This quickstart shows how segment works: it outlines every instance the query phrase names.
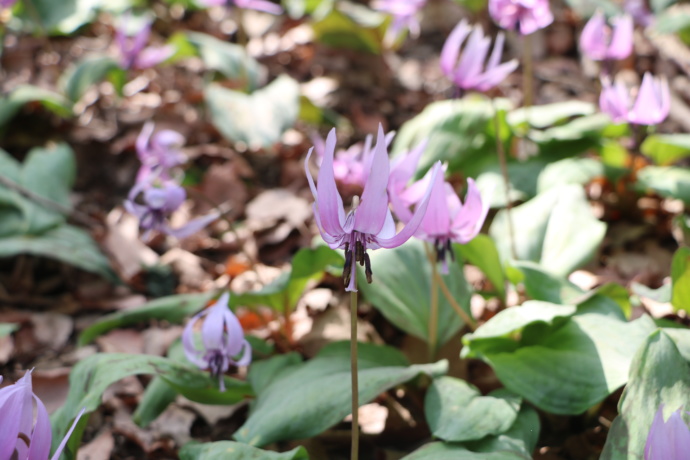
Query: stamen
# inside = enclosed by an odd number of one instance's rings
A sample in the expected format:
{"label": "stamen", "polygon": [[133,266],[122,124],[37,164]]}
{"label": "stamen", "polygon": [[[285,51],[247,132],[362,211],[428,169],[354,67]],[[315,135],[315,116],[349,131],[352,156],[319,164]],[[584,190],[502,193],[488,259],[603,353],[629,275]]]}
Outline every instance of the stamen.
{"label": "stamen", "polygon": [[367,282],[367,283],[371,284],[372,283],[372,279],[373,273],[371,267],[370,259],[369,255],[365,252],[364,256],[365,274]]}
{"label": "stamen", "polygon": [[353,261],[353,257],[352,252],[349,248],[349,246],[346,242],[345,257],[345,262],[343,270],[343,281],[345,286],[349,285],[351,277],[351,270]]}
{"label": "stamen", "polygon": [[364,265],[364,260],[365,252],[364,247],[361,241],[357,240],[355,244],[355,261],[360,263],[360,265]]}

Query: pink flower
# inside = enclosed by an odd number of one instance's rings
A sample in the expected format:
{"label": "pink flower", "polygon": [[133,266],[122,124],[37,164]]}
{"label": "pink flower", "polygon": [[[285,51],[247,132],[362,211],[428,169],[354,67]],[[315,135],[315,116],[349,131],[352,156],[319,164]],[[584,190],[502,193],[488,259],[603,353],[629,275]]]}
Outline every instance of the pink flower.
{"label": "pink flower", "polygon": [[142,165],[137,176],[137,182],[144,180],[153,174],[162,179],[166,180],[171,178],[170,170],[182,164],[187,160],[181,149],[185,140],[181,134],[172,130],[162,130],[154,133],[154,122],[147,122],[142,129],[136,141],[136,148],[137,154]]}
{"label": "pink flower", "polygon": [[608,78],[602,79],[602,88],[600,96],[600,110],[609,115],[615,123],[626,122],[641,125],[654,125],[663,121],[668,115],[670,108],[670,94],[667,80],[663,78],[655,78],[649,73],[645,73],[634,104],[630,109],[631,101],[630,92],[620,80],[612,84]]}
{"label": "pink flower", "polygon": [[517,30],[523,35],[528,35],[551,24],[554,18],[550,10],[548,0],[489,0],[488,8],[491,16],[496,23],[505,30]]}
{"label": "pink flower", "polygon": [[127,33],[126,29],[131,17],[129,11],[123,17],[119,26],[116,31],[115,41],[120,51],[120,66],[124,69],[143,69],[152,67],[170,58],[175,52],[175,47],[168,45],[161,47],[145,47],[149,40],[151,29],[151,22],[147,21],[141,29],[132,36]]}
{"label": "pink flower", "polygon": [[613,20],[613,26],[607,25],[604,14],[598,10],[590,19],[583,29],[580,38],[580,48],[590,59],[598,61],[605,60],[619,60],[627,58],[631,54],[633,47],[633,21],[631,16],[626,14]]}
{"label": "pink flower", "polygon": [[[485,63],[490,45],[490,39],[484,36],[482,29],[478,26],[472,27],[468,25],[467,21],[463,20],[453,30],[444,44],[440,57],[440,65],[444,74],[463,90],[487,91],[503,81],[518,65],[518,61],[514,59],[510,61],[500,64],[504,41],[504,35],[499,33],[494,44],[493,50],[489,58]],[[460,56],[460,48],[469,34],[468,39]]]}
{"label": "pink flower", "polygon": [[[396,235],[396,227],[389,206],[387,187],[389,180],[389,161],[382,128],[380,124],[370,168],[361,199],[349,213],[345,213],[342,199],[337,189],[333,168],[336,139],[334,128],[329,134],[326,141],[325,152],[318,176],[318,184],[315,185],[307,164],[314,148],[311,148],[305,161],[305,170],[315,202],[313,206],[316,223],[325,242],[333,249],[344,249],[346,258],[343,273],[343,279],[347,291],[356,291],[356,262],[364,266],[367,281],[371,282],[372,273],[367,249],[392,248],[402,245],[417,231],[429,203],[431,188],[429,188],[406,226]],[[439,163],[433,170],[432,177],[438,172]]]}
{"label": "pink flower", "polygon": [[375,0],[372,5],[373,9],[390,14],[393,18],[391,23],[386,32],[384,41],[389,44],[393,43],[398,37],[403,30],[407,29],[412,37],[418,37],[420,33],[420,25],[417,19],[417,13],[426,5],[426,0]]}
{"label": "pink flower", "polygon": [[686,459],[690,450],[690,430],[683,419],[678,409],[670,415],[668,420],[664,421],[663,410],[663,403],[659,408],[655,416],[651,425],[645,447],[644,456],[644,460],[681,460]]}

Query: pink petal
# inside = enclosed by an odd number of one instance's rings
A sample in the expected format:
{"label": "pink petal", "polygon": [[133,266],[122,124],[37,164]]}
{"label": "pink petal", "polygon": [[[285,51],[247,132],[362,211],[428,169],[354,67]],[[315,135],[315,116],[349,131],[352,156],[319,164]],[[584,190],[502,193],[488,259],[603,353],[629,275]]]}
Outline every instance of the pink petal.
{"label": "pink petal", "polygon": [[611,42],[608,48],[607,57],[611,59],[615,59],[619,60],[627,58],[632,53],[633,47],[633,30],[634,26],[632,17],[629,15],[625,15],[618,18],[613,28],[613,35],[611,39]]}
{"label": "pink petal", "polygon": [[667,117],[670,99],[667,82],[654,79],[650,73],[645,73],[637,98],[628,118],[630,122],[643,125],[653,125],[661,122]]}
{"label": "pink petal", "polygon": [[53,457],[51,457],[51,460],[59,460],[61,454],[68,440],[75,428],[80,419],[83,415],[86,409],[87,408],[83,408],[78,414],[75,419],[71,427],[54,453]]}
{"label": "pink petal", "polygon": [[464,18],[453,30],[445,42],[440,55],[440,66],[445,75],[452,78],[455,73],[455,69],[460,51],[461,45],[471,31],[471,27],[469,26],[467,21]]}
{"label": "pink petal", "polygon": [[318,212],[320,217],[321,223],[325,232],[332,236],[339,235],[343,233],[342,225],[344,221],[345,215],[342,199],[337,190],[333,168],[333,162],[336,140],[335,129],[332,129],[328,135],[323,160],[318,174],[317,193],[316,199]]}
{"label": "pink petal", "polygon": [[31,442],[28,453],[27,460],[46,460],[49,456],[52,439],[52,432],[49,417],[46,408],[40,399],[34,395],[33,397],[36,404],[36,421],[31,438]]}
{"label": "pink petal", "polygon": [[[429,204],[425,214],[420,225],[420,229],[427,235],[431,237],[435,235],[448,235],[450,228],[450,217],[445,195],[444,179],[442,174],[435,174],[436,179],[431,186],[431,194],[429,198]],[[433,174],[432,169],[426,175]]]}
{"label": "pink petal", "polygon": [[374,154],[369,175],[362,194],[361,202],[355,213],[354,229],[359,232],[375,235],[380,231],[383,225],[388,207],[388,201],[387,186],[389,178],[389,161],[385,143],[385,137],[382,126],[379,125],[377,140],[374,150]]}
{"label": "pink petal", "polygon": [[603,60],[606,55],[606,35],[605,30],[607,26],[605,16],[601,10],[597,10],[586,24],[582,31],[580,38],[580,48],[590,59],[597,60]]}

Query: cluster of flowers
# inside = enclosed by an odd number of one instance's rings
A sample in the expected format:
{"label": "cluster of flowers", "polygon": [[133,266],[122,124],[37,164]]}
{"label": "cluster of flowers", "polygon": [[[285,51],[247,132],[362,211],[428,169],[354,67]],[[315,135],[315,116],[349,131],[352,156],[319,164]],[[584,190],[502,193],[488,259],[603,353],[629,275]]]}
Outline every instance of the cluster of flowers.
{"label": "cluster of flowers", "polygon": [[[46,408],[39,398],[32,391],[31,371],[27,371],[23,377],[14,384],[0,389],[0,414],[12,414],[7,417],[0,417],[0,460],[48,460],[52,439],[52,434],[50,422]],[[72,426],[52,456],[50,460],[58,460],[73,430],[84,412],[83,408],[76,418]]]}
{"label": "cluster of flowers", "polygon": [[136,182],[124,204],[126,210],[139,219],[140,227],[144,232],[143,238],[148,239],[154,230],[179,238],[184,238],[200,230],[219,217],[218,212],[213,212],[192,220],[179,228],[172,228],[168,222],[169,216],[181,206],[186,198],[186,191],[180,184],[182,175],[175,169],[187,160],[181,150],[184,140],[180,133],[170,130],[162,130],[154,134],[154,124],[150,122],[145,124],[136,142],[136,150],[142,165],[137,175]]}

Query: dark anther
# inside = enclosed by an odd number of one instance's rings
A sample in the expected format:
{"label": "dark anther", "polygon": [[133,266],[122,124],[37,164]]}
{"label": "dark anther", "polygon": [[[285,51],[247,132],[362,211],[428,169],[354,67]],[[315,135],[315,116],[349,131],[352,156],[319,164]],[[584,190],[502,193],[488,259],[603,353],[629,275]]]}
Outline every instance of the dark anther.
{"label": "dark anther", "polygon": [[365,253],[363,245],[361,241],[356,241],[355,246],[355,261],[360,263],[360,265],[364,265],[364,259]]}
{"label": "dark anther", "polygon": [[370,284],[372,283],[372,277],[373,273],[371,267],[370,259],[369,255],[365,252],[364,256],[365,274],[367,282]]}
{"label": "dark anther", "polygon": [[450,240],[446,240],[446,248],[450,255],[452,261],[455,262],[455,256],[454,251],[452,247],[452,244]]}
{"label": "dark anther", "polygon": [[343,270],[343,281],[346,287],[349,284],[351,276],[351,270],[353,259],[352,251],[350,251],[346,243],[345,258],[345,262]]}

